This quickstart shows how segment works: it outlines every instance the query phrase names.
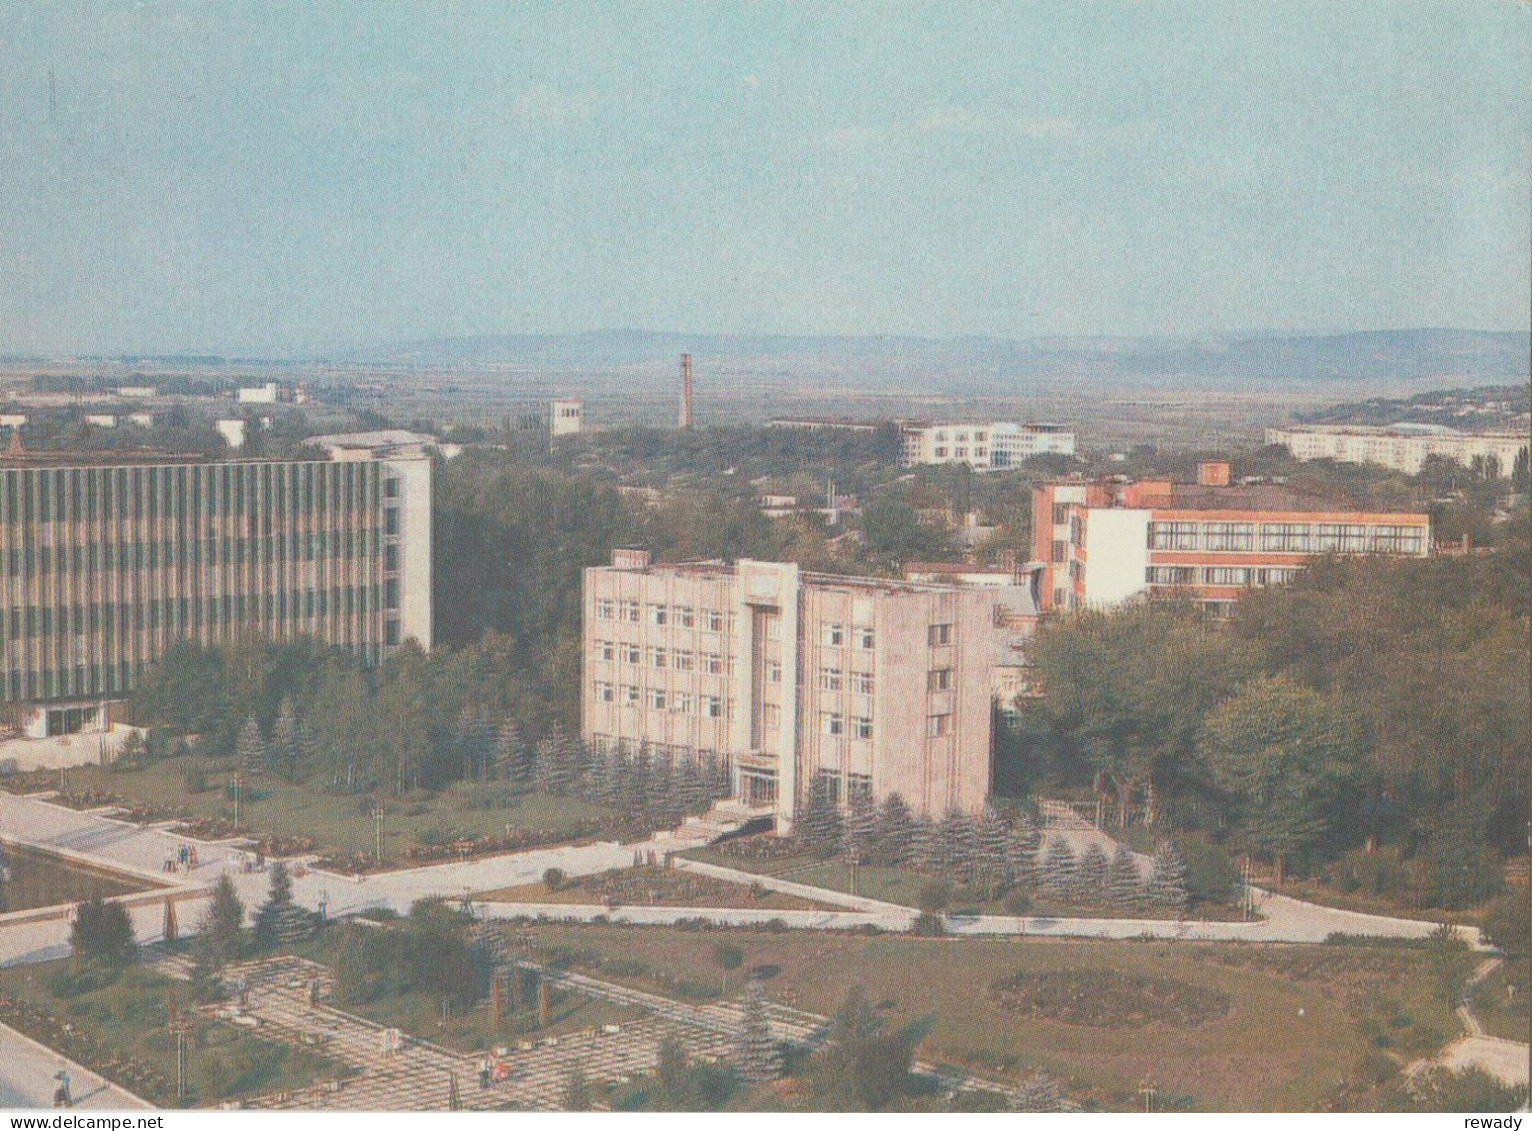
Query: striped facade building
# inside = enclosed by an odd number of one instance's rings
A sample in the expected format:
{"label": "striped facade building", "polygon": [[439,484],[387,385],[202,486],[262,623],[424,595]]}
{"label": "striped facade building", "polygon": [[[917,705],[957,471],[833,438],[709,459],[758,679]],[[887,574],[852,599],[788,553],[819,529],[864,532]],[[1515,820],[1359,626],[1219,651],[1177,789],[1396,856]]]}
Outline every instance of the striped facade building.
{"label": "striped facade building", "polygon": [[278,640],[308,635],[352,651],[372,664],[409,638],[429,648],[431,640],[431,464],[429,459],[263,460],[221,462],[157,454],[22,452],[13,449],[0,459],[0,717],[33,738],[100,728],[108,723],[108,705],[130,693],[144,669],[177,642],[225,643],[252,636]]}

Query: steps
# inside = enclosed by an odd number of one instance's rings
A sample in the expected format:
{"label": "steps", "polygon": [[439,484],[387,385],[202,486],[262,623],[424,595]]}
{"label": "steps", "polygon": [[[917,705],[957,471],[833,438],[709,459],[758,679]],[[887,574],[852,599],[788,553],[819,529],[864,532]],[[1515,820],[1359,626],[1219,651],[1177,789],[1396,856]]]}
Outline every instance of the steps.
{"label": "steps", "polygon": [[753,808],[731,797],[717,802],[708,812],[698,816],[688,816],[672,834],[673,839],[692,842],[698,845],[711,844],[726,836],[737,832],[751,822],[770,817],[775,812],[771,807]]}

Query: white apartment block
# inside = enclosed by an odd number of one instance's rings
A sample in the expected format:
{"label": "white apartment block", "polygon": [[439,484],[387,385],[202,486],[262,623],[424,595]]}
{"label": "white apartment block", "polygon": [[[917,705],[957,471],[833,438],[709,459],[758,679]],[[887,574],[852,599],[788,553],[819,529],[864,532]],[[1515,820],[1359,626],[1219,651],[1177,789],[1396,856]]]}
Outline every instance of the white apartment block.
{"label": "white apartment block", "polygon": [[1284,446],[1298,460],[1330,459],[1351,464],[1376,464],[1406,474],[1418,474],[1428,456],[1440,456],[1470,467],[1477,461],[1493,461],[1499,477],[1510,478],[1518,458],[1526,458],[1530,437],[1524,433],[1464,433],[1441,426],[1419,425],[1397,425],[1390,427],[1354,426],[1321,426],[1265,429],[1264,444]]}
{"label": "white apartment block", "polygon": [[1045,454],[1073,455],[1076,449],[1075,433],[1065,425],[1048,423],[1018,423],[1000,421],[988,423],[906,423],[901,428],[902,447],[901,462],[906,467],[924,464],[966,464],[978,471],[997,470],[1015,467],[1029,457]]}
{"label": "white apartment block", "polygon": [[612,565],[585,571],[582,736],[593,745],[627,750],[665,748],[676,759],[712,752],[730,763],[738,797],[748,805],[774,809],[778,831],[790,831],[796,809],[818,788],[843,805],[859,793],[877,800],[898,791],[916,812],[980,811],[990,791],[991,674],[996,632],[995,596],[982,590],[803,573],[794,563],[722,562],[653,565],[643,551],[617,551]]}

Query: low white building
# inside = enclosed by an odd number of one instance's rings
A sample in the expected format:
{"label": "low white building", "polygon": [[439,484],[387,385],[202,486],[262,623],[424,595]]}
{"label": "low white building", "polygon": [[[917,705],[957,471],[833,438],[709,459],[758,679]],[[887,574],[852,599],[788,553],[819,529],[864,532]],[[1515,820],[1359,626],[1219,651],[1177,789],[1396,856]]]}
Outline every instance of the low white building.
{"label": "low white building", "polygon": [[1028,458],[1042,454],[1075,455],[1076,435],[1067,425],[1051,423],[1023,423],[998,421],[986,423],[937,422],[909,422],[901,426],[901,464],[907,467],[925,464],[966,464],[977,471],[1000,470],[1017,466]]}
{"label": "low white building", "polygon": [[1330,459],[1345,463],[1378,465],[1406,474],[1418,474],[1428,457],[1437,456],[1453,460],[1465,466],[1473,466],[1476,461],[1493,462],[1495,474],[1505,479],[1511,476],[1518,458],[1526,458],[1529,446],[1528,433],[1467,433],[1437,425],[1399,424],[1387,427],[1351,425],[1339,426],[1315,426],[1265,429],[1264,442],[1269,446],[1283,446],[1298,460]]}
{"label": "low white building", "polygon": [[237,394],[237,403],[250,404],[276,404],[280,398],[280,388],[277,382],[266,382],[260,385],[239,388]]}

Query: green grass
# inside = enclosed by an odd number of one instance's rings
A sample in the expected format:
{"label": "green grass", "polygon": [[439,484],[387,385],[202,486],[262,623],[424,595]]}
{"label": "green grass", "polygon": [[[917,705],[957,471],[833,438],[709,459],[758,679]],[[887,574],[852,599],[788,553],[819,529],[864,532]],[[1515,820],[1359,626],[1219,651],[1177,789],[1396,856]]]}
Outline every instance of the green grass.
{"label": "green grass", "polygon": [[[159,1089],[128,1085],[151,1101],[166,1106],[178,1106],[174,1092],[176,1073],[176,1040],[168,1025],[171,986],[191,1027],[188,1037],[188,1106],[208,1105],[227,1098],[298,1088],[341,1071],[336,1063],[312,1051],[265,1039],[186,1010],[190,990],[142,966],[129,966],[113,983],[70,997],[53,992],[59,975],[72,970],[72,960],[66,960],[0,970],[0,992],[36,1006],[73,1027],[73,1035],[61,1051],[94,1067],[102,1055],[130,1058],[142,1064],[163,1081]],[[30,1032],[33,1037],[58,1047],[44,1032]]]}
{"label": "green grass", "polygon": [[[1040,1067],[1066,1080],[1076,1097],[1125,1111],[1142,1102],[1137,1093],[1146,1078],[1153,1079],[1165,1103],[1176,1098],[1203,1110],[1317,1111],[1376,1044],[1367,1026],[1377,997],[1388,997],[1388,1019],[1409,1015],[1413,1034],[1456,1033],[1450,1011],[1432,995],[1420,955],[1406,951],[1370,955],[1359,964],[1348,947],[1165,944],[1084,940],[954,940],[732,931],[725,937],[745,952],[743,972],[763,967],[771,1000],[828,1015],[854,984],[862,984],[892,1025],[917,1024],[927,1030],[919,1050],[924,1059],[966,1066],[984,1075],[1017,1080]],[[990,984],[1015,972],[1096,969],[1169,978],[1226,994],[1233,1005],[1226,1017],[1194,1028],[1159,1025],[1110,1030],[1026,1017],[1002,1008],[989,995]],[[614,971],[593,966],[597,975],[655,990],[662,979],[716,978],[715,933],[602,925],[543,925],[532,928],[542,948],[587,952],[613,962]],[[643,976],[624,979],[615,971],[643,969]]]}
{"label": "green grass", "polygon": [[[1529,992],[1532,988],[1527,985],[1528,966],[1524,957],[1513,969],[1501,968],[1493,972],[1475,988],[1472,1005],[1473,1011],[1488,1035],[1526,1043],[1532,1040],[1532,1013],[1529,1009]],[[1515,996],[1507,996],[1507,985],[1515,985]]]}
{"label": "green grass", "polygon": [[[383,794],[383,856],[386,864],[409,863],[405,852],[424,835],[445,838],[502,834],[510,827],[573,833],[585,822],[612,822],[618,817],[614,809],[576,797],[558,797],[529,793],[513,796],[502,783],[470,784],[399,799]],[[373,854],[377,838],[372,796],[326,792],[327,781],[291,783],[272,776],[261,776],[242,789],[239,824],[245,834],[313,837],[321,854]],[[183,758],[162,760],[135,770],[89,767],[69,770],[70,792],[105,791],[122,796],[127,803],[182,807],[195,817],[233,819],[235,809],[223,786],[234,778],[233,760]],[[204,772],[209,789],[195,794],[185,792],[186,771],[194,767]]]}

